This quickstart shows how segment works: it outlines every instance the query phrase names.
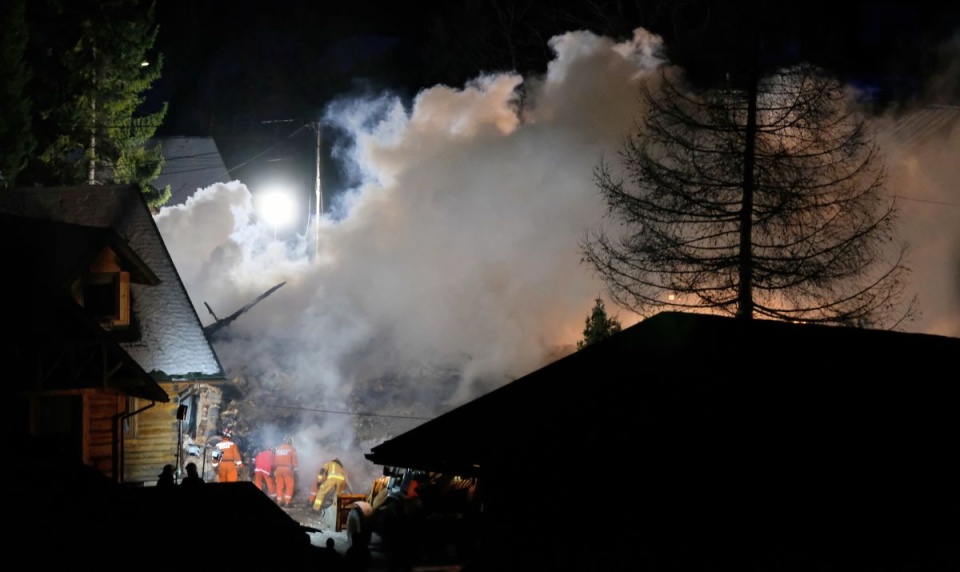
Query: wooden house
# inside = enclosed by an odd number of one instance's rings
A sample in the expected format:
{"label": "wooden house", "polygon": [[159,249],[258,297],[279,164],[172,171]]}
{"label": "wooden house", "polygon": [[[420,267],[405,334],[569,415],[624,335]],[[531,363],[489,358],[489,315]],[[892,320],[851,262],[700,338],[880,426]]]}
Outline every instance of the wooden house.
{"label": "wooden house", "polygon": [[[199,385],[206,395],[222,375],[216,358],[205,339],[141,197],[136,189],[91,187],[82,189],[35,189],[0,192],[0,248],[8,271],[1,282],[0,310],[7,333],[1,351],[9,390],[4,421],[18,486],[6,501],[7,544],[36,569],[88,566],[101,570],[203,570],[222,561],[240,565],[255,563],[286,570],[314,570],[317,547],[312,547],[307,531],[251,483],[209,483],[194,487],[141,487],[128,484],[155,480],[163,464],[175,462],[178,431],[196,406],[191,393]],[[218,538],[209,545],[203,535],[207,530]],[[71,223],[61,219],[84,220],[91,224]]]}
{"label": "wooden house", "polygon": [[[8,363],[17,362],[32,399],[17,427],[31,433],[76,433],[71,449],[81,451],[83,460],[121,483],[154,483],[163,465],[188,462],[184,444],[202,452],[207,437],[216,433],[221,384],[226,377],[178,274],[141,192],[135,186],[85,186],[79,187],[9,189],[0,194],[0,214],[22,221],[5,227],[4,251],[16,272],[4,282],[5,303],[23,314],[22,319],[42,341],[51,336],[48,347],[32,345],[29,351],[16,342],[6,348]],[[85,324],[85,331],[67,330],[56,320],[70,320],[70,325]],[[61,340],[57,336],[69,332],[79,339]],[[52,374],[62,375],[58,385],[51,385]],[[94,352],[85,336],[99,343]],[[43,305],[52,293],[56,304]],[[140,391],[130,391],[134,379]],[[20,298],[32,301],[21,306]]]}
{"label": "wooden house", "polygon": [[477,477],[482,498],[477,563],[479,569],[515,570],[706,569],[714,570],[899,569],[948,570],[960,553],[960,506],[954,457],[960,396],[960,339],[930,335],[663,312],[544,367],[372,448],[366,458],[388,469]]}

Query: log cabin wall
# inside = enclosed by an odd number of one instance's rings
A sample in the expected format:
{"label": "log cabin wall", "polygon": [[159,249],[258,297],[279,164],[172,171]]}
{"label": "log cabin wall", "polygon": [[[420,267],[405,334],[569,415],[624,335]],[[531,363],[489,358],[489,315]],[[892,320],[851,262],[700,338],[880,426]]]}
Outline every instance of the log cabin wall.
{"label": "log cabin wall", "polygon": [[[158,403],[127,420],[124,432],[124,482],[135,484],[153,484],[165,464],[177,464],[178,438],[182,435],[176,411],[182,402],[197,410],[188,414],[192,417],[184,422],[182,438],[185,443],[195,443],[202,447],[206,444],[208,437],[216,434],[219,420],[219,410],[222,399],[222,390],[211,383],[160,383],[170,397],[169,403]],[[188,452],[184,449],[181,453],[181,467],[194,460],[199,467],[204,465],[203,460],[186,456]],[[134,399],[129,411],[136,411],[149,405],[148,401]],[[208,462],[206,468],[211,468]]]}
{"label": "log cabin wall", "polygon": [[83,435],[83,462],[109,477],[115,474],[113,464],[113,421],[122,412],[125,400],[124,396],[114,392],[98,390],[88,390],[83,393],[84,426]]}
{"label": "log cabin wall", "polygon": [[[154,484],[165,463],[176,465],[178,428],[177,412],[178,404],[171,395],[171,401],[164,403],[155,402],[153,406],[127,419],[123,433],[124,482],[134,484]],[[131,402],[130,411],[137,411],[149,405],[149,401],[133,398]],[[162,384],[169,394],[171,387]]]}

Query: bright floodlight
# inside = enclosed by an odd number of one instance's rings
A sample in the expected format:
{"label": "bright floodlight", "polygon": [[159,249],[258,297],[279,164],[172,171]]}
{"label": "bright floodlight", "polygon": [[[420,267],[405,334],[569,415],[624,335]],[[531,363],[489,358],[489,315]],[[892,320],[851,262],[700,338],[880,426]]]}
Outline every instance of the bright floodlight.
{"label": "bright floodlight", "polygon": [[275,227],[284,225],[291,220],[294,209],[293,203],[288,193],[277,190],[271,190],[263,193],[259,198],[258,210],[265,221]]}

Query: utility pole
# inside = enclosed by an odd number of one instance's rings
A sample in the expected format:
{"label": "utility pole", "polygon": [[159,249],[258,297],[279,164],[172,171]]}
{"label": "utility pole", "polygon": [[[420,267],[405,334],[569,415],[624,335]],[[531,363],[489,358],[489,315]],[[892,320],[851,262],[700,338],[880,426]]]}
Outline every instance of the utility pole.
{"label": "utility pole", "polygon": [[314,225],[315,233],[315,257],[319,252],[319,230],[320,218],[324,211],[322,187],[321,182],[321,122],[318,120],[311,124],[316,133],[316,175],[315,190],[316,196],[315,219]]}
{"label": "utility pole", "polygon": [[[324,210],[323,199],[323,195],[321,183],[322,165],[322,157],[321,120],[314,120],[303,125],[288,136],[288,138],[297,134],[307,127],[314,129],[316,133],[316,170],[315,191],[316,199],[314,219],[315,239],[315,256],[319,251],[319,222]],[[304,119],[282,119],[278,120],[270,120],[260,122],[264,124],[300,122]],[[309,223],[307,230],[309,230]]]}

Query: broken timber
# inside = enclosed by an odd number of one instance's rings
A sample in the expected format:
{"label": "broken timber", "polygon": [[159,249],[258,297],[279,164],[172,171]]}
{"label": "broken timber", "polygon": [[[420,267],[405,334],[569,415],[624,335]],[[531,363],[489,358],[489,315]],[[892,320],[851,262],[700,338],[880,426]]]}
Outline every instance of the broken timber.
{"label": "broken timber", "polygon": [[241,315],[249,310],[258,303],[283,286],[286,282],[282,282],[272,287],[244,306],[240,309],[224,319],[218,319],[209,305],[205,301],[204,303],[210,313],[216,321],[204,327],[203,331],[207,338],[209,339],[216,333],[234,321]]}

